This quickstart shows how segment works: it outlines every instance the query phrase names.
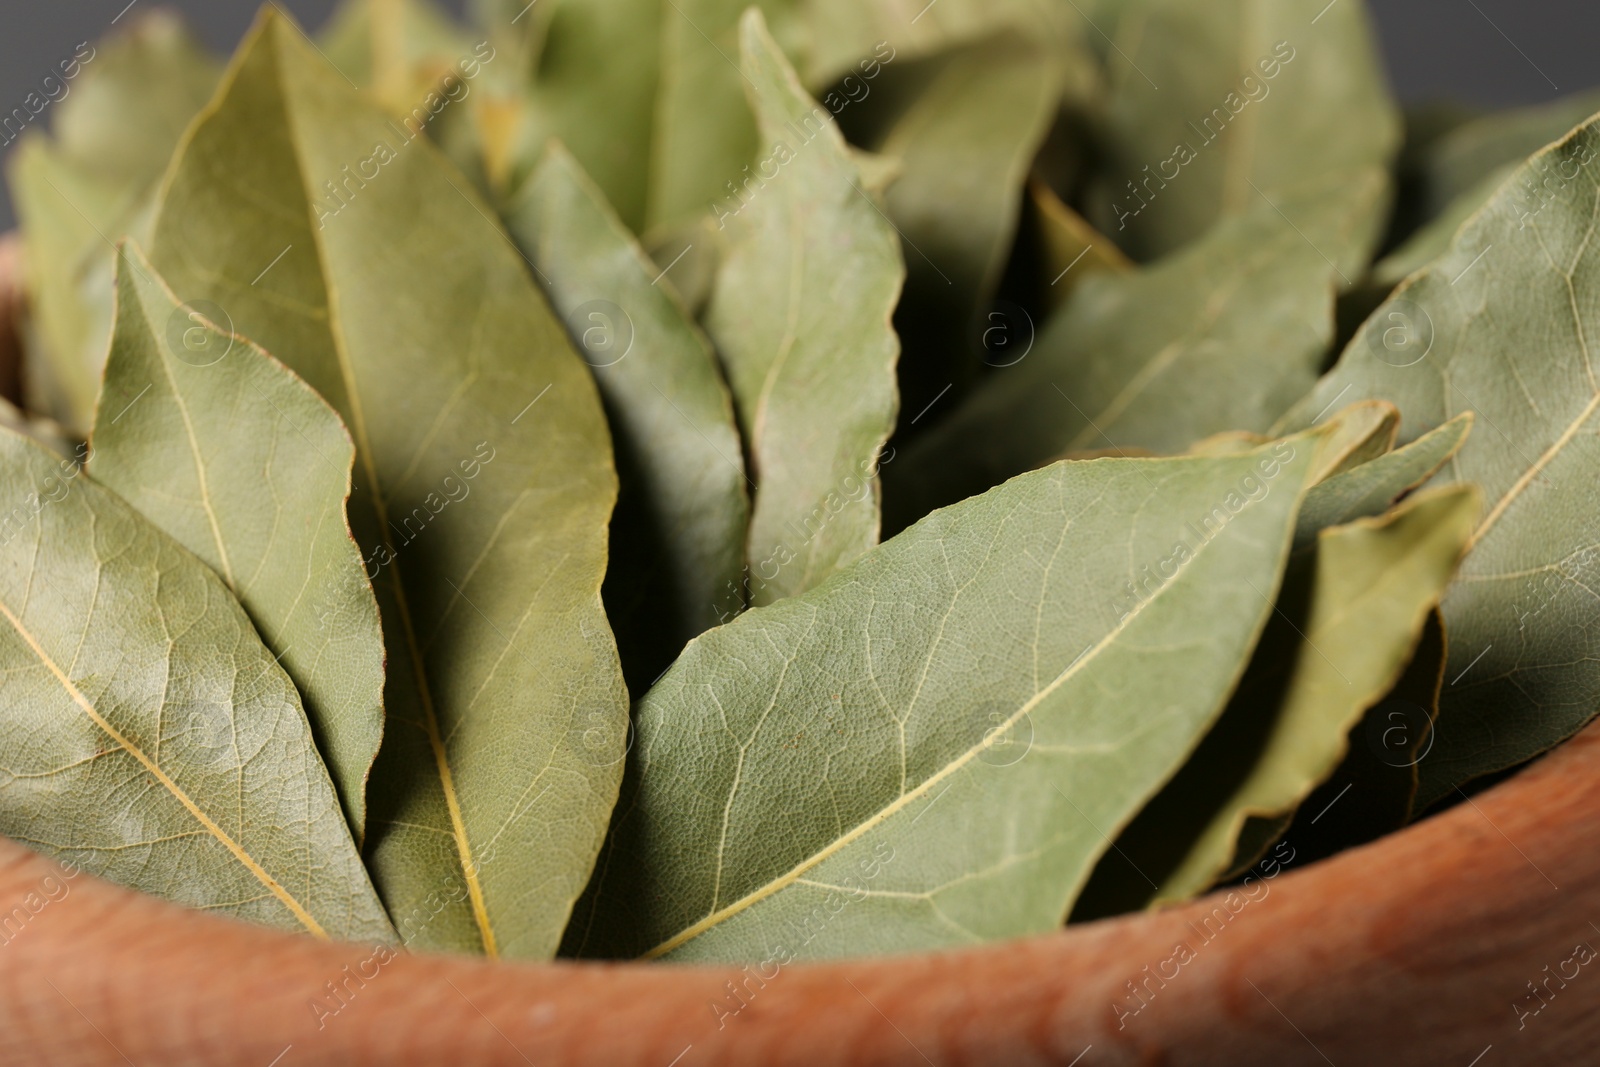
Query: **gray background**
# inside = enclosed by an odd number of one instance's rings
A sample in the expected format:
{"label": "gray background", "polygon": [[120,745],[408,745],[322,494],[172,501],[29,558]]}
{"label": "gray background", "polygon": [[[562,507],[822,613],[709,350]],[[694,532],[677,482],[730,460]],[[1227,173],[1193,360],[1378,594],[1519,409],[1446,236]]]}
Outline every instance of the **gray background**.
{"label": "gray background", "polygon": [[[1389,69],[1398,94],[1408,102],[1446,98],[1482,105],[1501,106],[1534,103],[1600,84],[1600,4],[1595,0],[1369,0],[1379,25]],[[49,4],[17,0],[3,0],[5,11],[0,17],[0,101],[20,101],[59,58],[67,56],[79,42],[99,38],[124,8],[128,0],[54,0]],[[203,38],[218,52],[229,52],[255,15],[257,0],[166,0],[166,5],[182,9]],[[335,0],[279,0],[308,27],[319,26],[335,5]],[[13,225],[8,198],[0,201],[0,231]],[[135,0],[134,6],[151,6],[157,0]],[[460,11],[462,0],[447,5]]]}

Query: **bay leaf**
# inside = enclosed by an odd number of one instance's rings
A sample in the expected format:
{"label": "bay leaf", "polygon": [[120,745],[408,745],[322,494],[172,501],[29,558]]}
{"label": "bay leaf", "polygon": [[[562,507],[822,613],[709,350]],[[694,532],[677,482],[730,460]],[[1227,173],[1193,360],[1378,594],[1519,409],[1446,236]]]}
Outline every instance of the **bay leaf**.
{"label": "bay leaf", "polygon": [[[1270,442],[1271,438],[1267,435],[1242,431],[1226,431],[1210,436],[1199,441],[1186,450],[1184,454],[1202,456],[1220,456],[1240,454],[1254,450]],[[1098,458],[1102,455],[1116,455],[1112,449],[1104,452],[1095,454],[1094,458]],[[1070,455],[1060,458],[1078,458]]]}
{"label": "bay leaf", "polygon": [[1391,451],[1397,438],[1399,422],[1398,408],[1384,400],[1363,400],[1349,405],[1328,419],[1329,437],[1323,451],[1329,458],[1314,474],[1315,482],[1319,484],[1377,459]]}
{"label": "bay leaf", "polygon": [[610,563],[603,592],[631,691],[641,695],[692,638],[743,609],[742,568],[749,510],[740,440],[731,401],[710,345],[683,307],[662,284],[663,276],[561,142],[553,142],[535,172],[506,208],[506,223],[546,283],[546,291],[591,367],[609,413],[623,489],[612,521]]}
{"label": "bay leaf", "polygon": [[1319,183],[1278,204],[1264,202],[1220,225],[1196,244],[1148,268],[1122,276],[1103,275],[1086,280],[1017,362],[994,373],[954,414],[907,447],[905,459],[888,473],[892,530],[943,503],[969,496],[1055,456],[1087,449],[1140,449],[1171,454],[1219,431],[1264,431],[1310,388],[1334,335],[1335,268],[1317,247],[1340,243],[1339,235],[1361,224],[1385,181],[1374,172],[1362,183]]}
{"label": "bay leaf", "polygon": [[659,83],[650,91],[655,101],[653,150],[646,220],[651,228],[679,223],[695,214],[709,211],[747,181],[746,164],[752,164],[758,149],[770,149],[771,130],[757,131],[745,94],[756,90],[746,58],[742,13],[754,6],[789,54],[801,54],[805,45],[795,0],[673,0],[670,10],[661,13]]}
{"label": "bay leaf", "polygon": [[152,184],[158,180],[189,121],[208,99],[220,75],[220,65],[192,35],[179,15],[168,9],[130,13],[126,26],[91,48],[93,56],[83,62],[79,76],[69,80],[70,90],[52,109],[52,128],[58,149],[72,161],[120,179],[133,200],[135,183]]}
{"label": "bay leaf", "polygon": [[1386,833],[1401,829],[1411,820],[1418,781],[1417,766],[1431,748],[1439,692],[1442,687],[1446,653],[1442,619],[1437,610],[1431,613],[1422,638],[1401,680],[1350,731],[1347,756],[1337,771],[1302,804],[1284,835],[1307,863],[1371,842]]}
{"label": "bay leaf", "polygon": [[1517,764],[1574,733],[1600,709],[1600,667],[1593,618],[1592,571],[1600,528],[1588,491],[1599,456],[1595,431],[1600,394],[1588,345],[1596,330],[1591,276],[1600,254],[1589,239],[1600,182],[1593,167],[1600,131],[1593,123],[1537,155],[1462,228],[1448,253],[1405,283],[1373,317],[1299,410],[1311,411],[1334,398],[1384,397],[1400,405],[1402,441],[1409,442],[1467,410],[1483,422],[1439,478],[1463,479],[1481,485],[1491,505],[1470,541],[1468,556],[1442,607],[1451,644],[1436,743],[1421,767],[1420,807],[1438,800],[1469,779]]}
{"label": "bay leaf", "polygon": [[810,588],[876,544],[880,526],[877,479],[879,456],[894,424],[897,402],[894,373],[900,344],[889,322],[905,275],[895,233],[880,209],[859,186],[860,170],[831,117],[807,95],[757,12],[741,21],[741,58],[764,141],[771,146],[758,160],[762,183],[727,221],[728,244],[705,321],[722,358],[748,445],[756,488],[746,554],[753,604],[767,603]]}
{"label": "bay leaf", "polygon": [[213,569],[244,608],[264,641],[296,686],[357,843],[365,835],[366,784],[383,732],[384,645],[377,604],[345,516],[355,449],[337,414],[290,370],[248,341],[225,332],[176,298],[137,249],[125,246],[119,261],[116,321],[89,461],[89,473]]}
{"label": "bay leaf", "polygon": [[1005,34],[1023,34],[1057,52],[1068,50],[1078,42],[1078,18],[1069,8],[1024,0],[921,0],[804,0],[800,6],[805,27],[803,59],[799,62],[807,85],[818,89],[846,75],[856,63],[871,54],[879,41],[888,44],[896,60],[925,58]]}
{"label": "bay leaf", "polygon": [[[1364,4],[1310,5],[1293,0],[1229,0],[1199,5],[1189,0],[1129,0],[1123,6],[1108,59],[1107,142],[1112,159],[1105,176],[1112,216],[1097,222],[1143,260],[1194,242],[1219,222],[1255,209],[1263,200],[1318,179],[1364,180],[1369,171],[1388,168],[1400,146],[1400,118],[1390,97]],[[1390,190],[1386,179],[1381,195],[1370,202],[1361,222],[1325,248],[1346,275],[1355,278],[1381,235]]]}
{"label": "bay leaf", "polygon": [[1460,450],[1473,424],[1473,414],[1469,410],[1403,447],[1334,475],[1312,487],[1302,508],[1295,538],[1296,550],[1311,544],[1322,529],[1382,514],[1401,496],[1428,481]]}
{"label": "bay leaf", "polygon": [[661,272],[659,285],[668,286],[678,294],[684,305],[697,320],[709,301],[722,255],[721,233],[708,216],[700,216],[682,225],[663,228],[643,234],[641,240],[652,261],[658,265]]}
{"label": "bay leaf", "polygon": [[1515,173],[1529,156],[1565,135],[1600,110],[1600,94],[1586,93],[1533,107],[1503,111],[1460,123],[1427,145],[1416,165],[1415,183],[1420,186],[1421,210],[1429,222],[1375,267],[1374,275],[1381,284],[1393,285],[1447,251],[1458,229]]}
{"label": "bay leaf", "polygon": [[809,592],[757,609],[697,639],[637,708],[637,755],[601,869],[563,947],[570,954],[748,962],[924,950],[1056,929],[1106,843],[1177,768],[1220,713],[1268,617],[1318,440],[1301,436],[1242,456],[1058,463],[935,514]]}
{"label": "bay leaf", "polygon": [[[635,232],[659,232],[711,214],[749,178],[744,168],[759,142],[742,95],[737,22],[745,0],[680,0],[666,6],[650,0],[565,0],[543,11],[547,29],[523,33],[525,51],[535,52],[528,94],[506,134],[488,140],[513,142],[504,188],[516,188],[550,138],[562,139]],[[951,0],[925,12],[899,10],[898,1],[868,5],[841,5],[813,0],[763,0],[758,6],[807,86],[820,93],[843,76],[856,82],[823,97],[834,114],[876,90],[868,83],[901,54],[897,42],[914,58],[970,42],[1010,25],[1038,37],[1045,13],[1053,49],[1072,49],[1071,20],[1022,0],[997,5]],[[536,19],[521,4],[484,3],[498,40],[507,39],[510,19],[520,16],[524,28]],[[1093,65],[1083,62],[1073,69],[1083,83]]]}
{"label": "bay leaf", "polygon": [[[898,164],[898,176],[889,184],[884,200],[886,212],[904,244],[907,270],[906,289],[895,323],[914,362],[908,359],[902,386],[912,411],[920,410],[953,381],[964,389],[987,360],[1008,355],[1000,345],[993,354],[981,341],[990,336],[984,316],[1000,282],[1018,225],[1026,175],[1049,129],[1062,94],[1063,78],[1057,56],[1025,39],[1008,35],[955,51],[943,57],[933,78],[874,149]],[[980,344],[970,337],[976,328]]]}
{"label": "bay leaf", "polygon": [[[1384,455],[1392,448],[1398,429],[1398,409],[1385,401],[1369,400],[1350,405],[1317,422],[1327,427],[1328,436],[1319,450],[1317,466],[1310,472],[1311,493],[1323,482]],[[1272,435],[1238,431],[1224,431],[1196,442],[1183,454],[1209,456],[1232,455],[1252,451],[1273,441]]]}
{"label": "bay leaf", "polygon": [[20,142],[8,165],[9,184],[27,244],[25,267],[31,304],[44,350],[31,352],[24,364],[26,398],[31,409],[50,416],[76,434],[88,432],[110,333],[115,242],[126,234],[146,234],[156,185],[189,121],[207,103],[221,70],[169,10],[132,13],[125,29],[94,45],[83,45],[63,65],[63,94],[50,110],[54,139],[34,129]]}
{"label": "bay leaf", "polygon": [[[564,7],[570,10],[593,6],[592,0],[565,0],[559,3],[528,3],[523,0],[470,0],[465,4],[469,23],[485,32],[497,51],[508,51],[510,61],[496,70],[496,89],[524,89],[527,79],[536,72],[543,55],[550,25],[557,10]],[[607,70],[608,80],[620,73]]]}
{"label": "bay leaf", "polygon": [[1411,658],[1429,616],[1445,590],[1480,511],[1480,498],[1471,487],[1452,487],[1417,496],[1386,515],[1324,530],[1313,549],[1291,565],[1278,608],[1228,709],[1186,765],[1118,842],[1118,848],[1160,882],[1151,904],[1174,903],[1200,894],[1230,871],[1247,819],[1286,820],[1344,758],[1349,729],[1392,688]]}
{"label": "bay leaf", "polygon": [[386,104],[403,114],[413,109],[454,70],[462,57],[473,55],[474,38],[433,0],[344,0],[329,18],[328,23],[318,35],[318,47],[325,59],[357,86],[374,91]]}
{"label": "bay leaf", "polygon": [[[690,100],[674,97],[670,106],[664,79],[671,57],[706,52],[705,61],[722,65],[724,58],[695,31],[696,24],[715,34],[689,0],[677,0],[670,6],[654,0],[563,0],[551,10],[532,91],[540,139],[557,138],[568,147],[629,227],[639,233],[650,220],[652,185],[663,166],[693,167],[693,155],[680,161],[665,140],[684,128],[699,129],[703,119]],[[725,194],[719,183],[737,178],[747,155],[729,157],[709,156],[700,162],[706,172],[681,178],[717,183],[702,201],[669,212],[675,218],[703,218],[712,198]],[[748,134],[749,118],[743,107],[736,68],[725,68],[731,80],[714,67],[705,74],[732,114],[705,121],[706,128],[721,120]],[[523,148],[525,159],[536,158],[541,143]],[[737,56],[736,44],[726,44],[729,62]]]}
{"label": "bay leaf", "polygon": [[392,121],[318,56],[297,27],[269,7],[244,43],[218,94],[181,148],[157,218],[151,260],[186,302],[208,301],[242,333],[278,355],[341,413],[356,443],[357,462],[349,513],[378,597],[388,651],[387,730],[369,786],[368,864],[404,940],[414,947],[540,958],[551,953],[590,871],[620,779],[628,701],[600,597],[615,479],[603,414],[593,381],[488,209],[423,136]]}
{"label": "bay leaf", "polygon": [[1100,274],[1126,274],[1135,269],[1132,261],[1108,238],[1098,232],[1076,212],[1065,204],[1047,184],[1035,178],[1028,185],[1031,217],[1039,235],[1046,276],[1050,279],[1047,290],[1050,308],[1059,308],[1084,278]]}
{"label": "bay leaf", "polygon": [[1519,160],[1505,165],[1492,172],[1480,183],[1446,206],[1441,214],[1427,223],[1401,245],[1378,262],[1373,269],[1373,280],[1379,286],[1392,288],[1407,276],[1425,266],[1446,252],[1459,229],[1521,165]]}
{"label": "bay leaf", "polygon": [[79,437],[88,431],[105,352],[95,352],[110,335],[113,246],[102,238],[104,220],[126,217],[122,230],[139,227],[116,187],[66,160],[43,135],[24,136],[7,163],[8,183],[26,244],[23,266],[31,318],[21,368],[22,398],[28,410],[42,413]]}
{"label": "bay leaf", "polygon": [[652,0],[566,0],[529,4],[514,0],[481,0],[470,5],[475,23],[485,31],[497,57],[470,106],[471,124],[445,124],[443,140],[453,161],[477,179],[493,201],[501,203],[522,187],[550,141],[559,139],[576,156],[632,230],[643,229],[652,168],[656,97],[661,79],[661,23],[667,7]]}
{"label": "bay leaf", "polygon": [[995,288],[1016,228],[1027,171],[1046,133],[1061,92],[1063,78],[1051,56],[1026,42],[1008,36],[955,52],[942,63],[937,74],[875,150],[898,162],[898,175],[888,186],[884,206],[908,242],[921,252],[907,252],[913,280],[939,283],[938,291],[983,302]]}
{"label": "bay leaf", "polygon": [[370,884],[292,684],[257,637],[243,610],[211,570],[78,468],[9,431],[0,430],[0,499],[8,503],[0,549],[0,658],[5,680],[5,711],[0,717],[0,833],[91,874],[193,907],[260,924],[343,940],[392,941],[394,933]]}
{"label": "bay leaf", "polygon": [[1600,93],[1589,91],[1532,106],[1498,111],[1461,123],[1429,145],[1420,166],[1430,214],[1441,214],[1509,164],[1519,164],[1535,153],[1561,139],[1600,112]]}

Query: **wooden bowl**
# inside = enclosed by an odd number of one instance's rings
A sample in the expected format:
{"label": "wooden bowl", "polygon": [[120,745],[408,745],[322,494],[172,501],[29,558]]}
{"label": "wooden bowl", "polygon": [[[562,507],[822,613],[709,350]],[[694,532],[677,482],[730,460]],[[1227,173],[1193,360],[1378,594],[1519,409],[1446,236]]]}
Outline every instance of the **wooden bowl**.
{"label": "wooden bowl", "polygon": [[[1273,879],[1253,901],[1218,893],[1182,908],[1078,926],[1049,936],[944,954],[786,967],[761,977],[728,968],[630,964],[490,964],[467,958],[375,953],[372,946],[327,944],[184,910],[81,875],[66,879],[51,860],[0,840],[0,1064],[299,1067],[306,1065],[619,1065],[693,1067],[710,1064],[993,1065],[1452,1065],[1462,1067],[1595,1062],[1600,1033],[1600,947],[1600,723],[1529,769],[1468,803],[1373,844]],[[1192,945],[1192,959],[1173,963],[1177,943]],[[0,308],[13,305],[0,278]]]}

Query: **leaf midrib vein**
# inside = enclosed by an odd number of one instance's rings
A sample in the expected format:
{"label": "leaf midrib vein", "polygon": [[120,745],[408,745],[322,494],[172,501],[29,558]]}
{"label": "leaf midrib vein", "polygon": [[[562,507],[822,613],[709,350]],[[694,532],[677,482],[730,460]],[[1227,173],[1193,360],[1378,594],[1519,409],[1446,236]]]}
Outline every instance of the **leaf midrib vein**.
{"label": "leaf midrib vein", "polygon": [[0,611],[37,658],[51,673],[73,701],[89,719],[125,751],[131,755],[213,836],[256,878],[316,937],[329,940],[327,932],[300,902],[237,842],[210,817],[150,756],[109,722],[75,685],[6,603],[0,600]]}
{"label": "leaf midrib vein", "polygon": [[1224,538],[1216,537],[1200,546],[1162,588],[1127,614],[1089,650],[1079,655],[1046,686],[1027,700],[1004,723],[985,733],[982,740],[958,755],[910,790],[906,791],[848,832],[802,860],[790,869],[725,907],[705,917],[644,953],[641,958],[656,960],[741,912],[800,880],[805,874],[887,821],[969,764],[1055,692],[1089,665],[1153,604],[1163,601],[1168,593],[1180,584],[1179,579],[1213,544]]}
{"label": "leaf midrib vein", "polygon": [[[315,192],[308,185],[301,136],[288,93],[280,82],[281,106],[295,152],[295,164],[307,208],[307,228],[311,235],[327,297],[328,333],[348,402],[352,432],[367,479],[379,537],[390,555],[391,584],[408,655],[413,667],[424,726],[440,782],[473,915],[487,956],[496,959],[499,953],[457,793],[413,619],[398,553],[391,540],[387,504],[375,464],[360,393],[346,346],[339,303],[323,232],[311,223],[309,206],[316,202]],[[282,73],[283,61],[280,44],[277,68]]]}
{"label": "leaf midrib vein", "polygon": [[[194,465],[202,509],[205,513],[221,565],[222,577],[231,592],[238,596],[239,590],[213,501],[205,464],[195,430],[187,401],[169,363],[169,354],[157,344],[156,358],[170,389],[184,426],[186,439]],[[152,339],[159,337],[141,296],[139,300],[140,315]],[[167,288],[165,293],[176,305],[183,303]],[[220,335],[222,331],[207,321],[205,327]]]}
{"label": "leaf midrib vein", "polygon": [[1470,553],[1490,531],[1509,507],[1533,481],[1577,435],[1583,426],[1600,408],[1600,393],[1596,393],[1556,441],[1538,458],[1497,502],[1493,509],[1474,533],[1465,550]]}

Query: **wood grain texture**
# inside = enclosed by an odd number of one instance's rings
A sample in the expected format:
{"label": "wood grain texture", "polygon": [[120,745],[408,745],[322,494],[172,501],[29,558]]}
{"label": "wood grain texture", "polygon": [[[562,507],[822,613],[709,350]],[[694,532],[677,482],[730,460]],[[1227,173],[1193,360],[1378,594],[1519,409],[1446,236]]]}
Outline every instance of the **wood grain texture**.
{"label": "wood grain texture", "polygon": [[[1590,1063],[1600,1035],[1600,968],[1586,967],[1563,986],[1548,978],[1581,942],[1600,943],[1600,730],[1597,723],[1516,778],[1400,834],[1302,870],[1287,869],[1204,945],[1195,931],[1222,899],[1216,895],[1171,911],[1085,925],[1055,935],[957,953],[767,970],[764,981],[726,968],[581,964],[525,966],[426,956],[375,957],[372,946],[326,944],[195,913],[78,875],[67,879],[49,859],[0,841],[0,1062],[75,1067],[306,1067],[423,1065],[685,1067],[735,1064],[976,1067],[1024,1065],[1457,1065]],[[1126,985],[1169,957],[1180,939],[1200,947],[1121,1029],[1114,1004],[1132,1005]],[[1520,1029],[1516,1006],[1535,1007],[1527,983],[1548,981],[1545,1006]],[[729,982],[744,983],[743,1010],[730,1015]],[[343,986],[343,1005],[329,998],[329,984]],[[0,307],[11,306],[0,276]]]}
{"label": "wood grain texture", "polygon": [[[1600,942],[1590,920],[1600,916],[1600,854],[1587,839],[1600,814],[1600,727],[1593,727],[1531,769],[1476,800],[1376,844],[1276,879],[1265,896],[1244,908],[1119,1031],[1114,1009],[1143,967],[1164,960],[1218,902],[1214,896],[1173,911],[1093,924],[1056,935],[959,953],[783,969],[760,984],[748,978],[745,1009],[719,1018],[711,1004],[732,1005],[724,983],[747,978],[729,968],[576,964],[521,966],[412,955],[365,968],[369,981],[348,979],[372,948],[324,944],[192,913],[79,876],[57,883],[54,902],[41,893],[53,865],[12,843],[0,848],[0,977],[0,1062],[63,1065],[146,1064],[248,1067],[319,1065],[606,1064],[658,1067],[735,1064],[952,1065],[1117,1064],[1466,1064],[1492,1044],[1481,1065],[1585,1063],[1600,1033],[1600,975],[1584,969],[1520,1030],[1513,1005],[1582,941]],[[347,983],[346,1006],[331,1016],[309,1006],[331,983]],[[32,891],[46,905],[19,923],[14,912]]]}

